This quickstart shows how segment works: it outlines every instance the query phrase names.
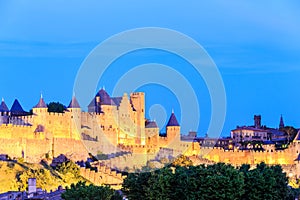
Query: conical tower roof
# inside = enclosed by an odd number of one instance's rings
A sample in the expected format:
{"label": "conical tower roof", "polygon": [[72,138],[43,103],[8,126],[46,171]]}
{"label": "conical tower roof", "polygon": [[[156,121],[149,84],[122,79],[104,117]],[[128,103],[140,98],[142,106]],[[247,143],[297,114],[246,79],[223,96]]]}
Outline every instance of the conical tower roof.
{"label": "conical tower roof", "polygon": [[100,97],[100,105],[116,105],[114,101],[104,89],[102,88],[96,95],[93,99],[88,106],[89,107],[95,107],[99,106],[96,101],[96,98],[99,97]]}
{"label": "conical tower roof", "polygon": [[75,96],[73,96],[71,101],[68,107],[69,108],[80,108],[80,106]]}
{"label": "conical tower roof", "polygon": [[3,98],[2,97],[2,101],[0,107],[0,112],[9,112],[9,110]]}
{"label": "conical tower roof", "polygon": [[47,108],[47,106],[42,96],[42,94],[40,98],[40,99],[37,105],[33,107],[36,108]]}
{"label": "conical tower roof", "polygon": [[21,105],[17,99],[16,98],[12,106],[10,111],[11,113],[11,115],[16,115],[20,116],[25,115],[28,113],[24,111]]}
{"label": "conical tower roof", "polygon": [[96,97],[99,96],[100,96],[100,104],[103,105],[112,105],[112,101],[113,102],[107,92],[102,88],[97,94]]}
{"label": "conical tower roof", "polygon": [[167,128],[169,126],[180,126],[174,113],[173,111],[172,113],[169,120],[167,124]]}

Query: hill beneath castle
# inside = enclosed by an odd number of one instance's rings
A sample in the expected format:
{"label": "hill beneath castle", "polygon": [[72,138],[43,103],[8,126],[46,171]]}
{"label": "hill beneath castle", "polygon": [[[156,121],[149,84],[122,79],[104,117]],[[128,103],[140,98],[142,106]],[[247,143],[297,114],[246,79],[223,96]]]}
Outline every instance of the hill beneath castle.
{"label": "hill beneath castle", "polygon": [[79,181],[87,181],[79,174],[79,168],[67,169],[67,167],[55,170],[49,166],[45,161],[39,164],[31,164],[20,161],[0,161],[0,193],[8,191],[18,191],[18,190],[22,191],[26,190],[28,178],[37,178],[37,187],[48,191],[52,190],[56,190],[60,186],[64,187],[69,186],[73,183],[77,183]]}

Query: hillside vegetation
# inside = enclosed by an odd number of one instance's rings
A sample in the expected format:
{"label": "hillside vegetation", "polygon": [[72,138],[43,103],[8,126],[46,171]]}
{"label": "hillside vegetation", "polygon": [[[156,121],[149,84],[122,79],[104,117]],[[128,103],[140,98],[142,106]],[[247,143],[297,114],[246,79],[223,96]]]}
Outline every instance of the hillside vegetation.
{"label": "hillside vegetation", "polygon": [[38,164],[31,164],[20,161],[0,161],[0,193],[11,191],[23,191],[27,189],[27,184],[28,178],[37,178],[37,187],[47,191],[55,190],[60,186],[64,187],[69,186],[73,183],[76,183],[80,181],[88,181],[80,176],[79,169],[74,163],[64,163],[63,165],[59,166],[55,170],[51,167],[45,162]]}

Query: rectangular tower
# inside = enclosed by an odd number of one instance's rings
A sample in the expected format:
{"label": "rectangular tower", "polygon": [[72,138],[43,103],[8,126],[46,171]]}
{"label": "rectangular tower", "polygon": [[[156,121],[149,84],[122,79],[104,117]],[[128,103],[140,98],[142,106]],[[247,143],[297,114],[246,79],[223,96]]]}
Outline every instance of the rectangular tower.
{"label": "rectangular tower", "polygon": [[137,134],[136,143],[138,144],[145,145],[145,94],[142,92],[135,92],[130,94],[130,101],[134,108],[137,113],[137,123],[136,121],[137,129]]}

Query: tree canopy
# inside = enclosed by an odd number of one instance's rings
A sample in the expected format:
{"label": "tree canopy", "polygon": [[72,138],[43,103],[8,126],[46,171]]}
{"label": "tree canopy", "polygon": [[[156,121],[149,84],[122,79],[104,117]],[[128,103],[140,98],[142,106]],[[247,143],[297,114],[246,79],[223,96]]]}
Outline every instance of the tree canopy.
{"label": "tree canopy", "polygon": [[87,186],[85,182],[79,182],[76,184],[72,184],[71,187],[66,189],[66,192],[63,193],[61,197],[67,200],[71,199],[78,200],[122,200],[122,197],[114,190],[107,186],[102,186],[88,185]]}
{"label": "tree canopy", "polygon": [[[242,200],[255,199],[293,199],[295,195],[290,187],[288,186],[286,174],[282,172],[282,168],[279,166],[268,166],[263,163],[259,164],[255,169],[250,170],[250,166],[244,165],[237,169],[231,165],[220,163],[218,164],[210,165],[189,166],[183,165],[170,166],[151,172],[129,174],[124,181],[122,190],[127,197],[134,200],[143,199],[179,199],[197,199],[202,200],[225,199]],[[187,159],[179,159],[183,160]]]}
{"label": "tree canopy", "polygon": [[47,103],[48,111],[49,112],[64,113],[64,112],[66,108],[64,105],[58,102],[50,102],[48,105]]}

